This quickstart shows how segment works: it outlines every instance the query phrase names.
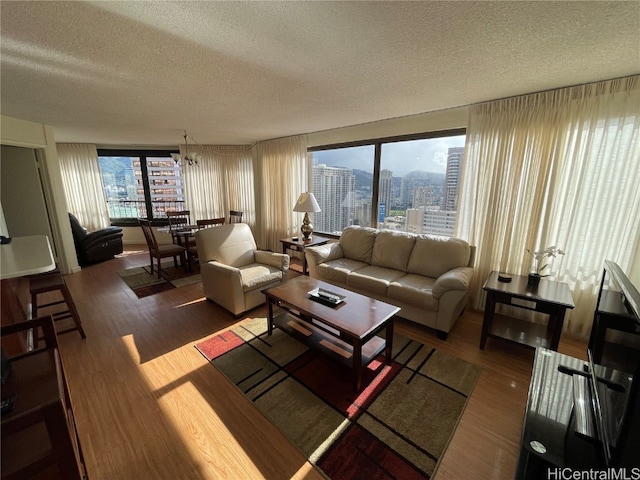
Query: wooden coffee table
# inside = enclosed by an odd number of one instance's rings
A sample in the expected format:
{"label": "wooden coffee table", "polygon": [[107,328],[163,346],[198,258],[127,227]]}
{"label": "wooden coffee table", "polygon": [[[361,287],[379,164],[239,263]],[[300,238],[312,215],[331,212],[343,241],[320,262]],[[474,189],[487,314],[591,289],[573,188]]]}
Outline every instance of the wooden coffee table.
{"label": "wooden coffee table", "polygon": [[[263,291],[267,298],[268,306],[268,332],[270,336],[275,326],[307,345],[351,367],[353,371],[353,384],[356,392],[361,389],[362,369],[384,350],[386,355],[387,361],[391,361],[391,350],[393,339],[394,318],[400,308],[306,276],[299,276],[280,285]],[[322,288],[346,297],[338,306],[328,306],[311,299],[308,292],[316,288]],[[386,328],[385,338],[378,337],[377,334]]]}

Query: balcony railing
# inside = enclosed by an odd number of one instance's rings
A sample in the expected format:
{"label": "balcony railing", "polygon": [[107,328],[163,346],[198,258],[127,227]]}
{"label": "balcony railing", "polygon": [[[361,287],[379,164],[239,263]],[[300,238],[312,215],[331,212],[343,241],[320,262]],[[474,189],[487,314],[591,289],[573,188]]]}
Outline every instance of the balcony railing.
{"label": "balcony railing", "polygon": [[148,215],[146,203],[144,201],[128,200],[108,200],[107,203],[111,220],[144,218],[157,219],[166,219],[166,211],[185,210],[185,202],[180,200],[168,201],[154,201],[151,203],[152,209],[151,215]]}

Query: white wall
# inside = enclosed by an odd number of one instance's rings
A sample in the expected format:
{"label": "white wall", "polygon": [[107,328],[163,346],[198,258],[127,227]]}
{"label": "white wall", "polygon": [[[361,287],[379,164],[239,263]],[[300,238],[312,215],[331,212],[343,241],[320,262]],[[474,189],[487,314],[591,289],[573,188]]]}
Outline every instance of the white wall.
{"label": "white wall", "polygon": [[465,128],[467,124],[467,107],[458,108],[402,117],[324,131],[307,134],[307,141],[309,147],[344,143],[381,138],[447,130]]}
{"label": "white wall", "polygon": [[[42,175],[42,193],[46,201],[51,234],[50,240],[58,266],[63,273],[69,273],[81,269],[78,264],[69,221],[66,202],[54,136],[52,127],[45,125],[0,115],[0,144],[5,145],[22,147],[33,149],[37,155]],[[2,207],[5,217],[10,216],[11,205],[2,203]],[[20,185],[21,179],[14,179]],[[29,178],[28,183],[34,180]]]}
{"label": "white wall", "polygon": [[45,235],[52,239],[45,200],[40,181],[35,150],[28,148],[2,145],[0,152],[0,198],[2,205],[6,205],[5,220],[7,228],[11,236]]}

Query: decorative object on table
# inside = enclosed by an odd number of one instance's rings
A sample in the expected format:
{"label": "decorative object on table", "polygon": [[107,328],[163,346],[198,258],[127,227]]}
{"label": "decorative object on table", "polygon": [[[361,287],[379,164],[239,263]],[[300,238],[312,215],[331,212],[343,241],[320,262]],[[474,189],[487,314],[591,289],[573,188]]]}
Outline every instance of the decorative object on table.
{"label": "decorative object on table", "polygon": [[316,301],[325,305],[333,307],[339,305],[345,300],[346,296],[321,288],[316,288],[308,292],[308,294],[312,300]]}
{"label": "decorative object on table", "polygon": [[233,382],[248,399],[328,478],[363,478],[362,471],[375,478],[429,479],[433,478],[481,372],[480,368],[461,359],[398,334],[394,335],[391,364],[380,361],[370,364],[363,374],[363,389],[359,392],[353,392],[351,373],[345,366],[315,349],[310,349],[278,328],[268,337],[266,318],[251,318],[197,344],[196,348],[217,369]]}
{"label": "decorative object on table", "polygon": [[498,274],[498,281],[506,283],[508,283],[512,281],[512,277],[510,274],[501,272],[499,273]]}
{"label": "decorative object on table", "polygon": [[189,135],[185,129],[183,137],[185,141],[184,150],[184,155],[180,154],[171,153],[172,158],[176,164],[194,166],[198,166],[200,156],[193,151],[189,151],[189,147],[188,140],[190,136],[193,143],[197,143],[193,137],[194,136]]}
{"label": "decorative object on table", "polygon": [[300,195],[294,208],[293,211],[298,212],[303,212],[305,213],[301,230],[305,241],[311,239],[313,231],[313,226],[310,222],[308,213],[316,213],[321,211],[320,207],[313,193],[305,192]]}
{"label": "decorative object on table", "polygon": [[542,250],[536,251],[526,250],[533,258],[533,262],[528,277],[528,285],[534,287],[538,286],[541,278],[544,277],[549,276],[549,273],[544,273],[550,266],[551,262],[550,260],[545,263],[544,260],[550,258],[554,258],[558,255],[564,255],[565,252],[555,246],[550,246]]}

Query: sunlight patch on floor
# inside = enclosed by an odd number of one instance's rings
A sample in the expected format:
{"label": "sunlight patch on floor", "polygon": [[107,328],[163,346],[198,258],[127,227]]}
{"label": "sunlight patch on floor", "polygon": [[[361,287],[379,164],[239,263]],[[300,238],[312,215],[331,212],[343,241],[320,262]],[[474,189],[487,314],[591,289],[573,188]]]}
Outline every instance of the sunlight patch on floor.
{"label": "sunlight patch on floor", "polygon": [[206,301],[206,297],[203,296],[203,297],[198,298],[188,302],[177,305],[173,308],[180,308],[189,306]]}

